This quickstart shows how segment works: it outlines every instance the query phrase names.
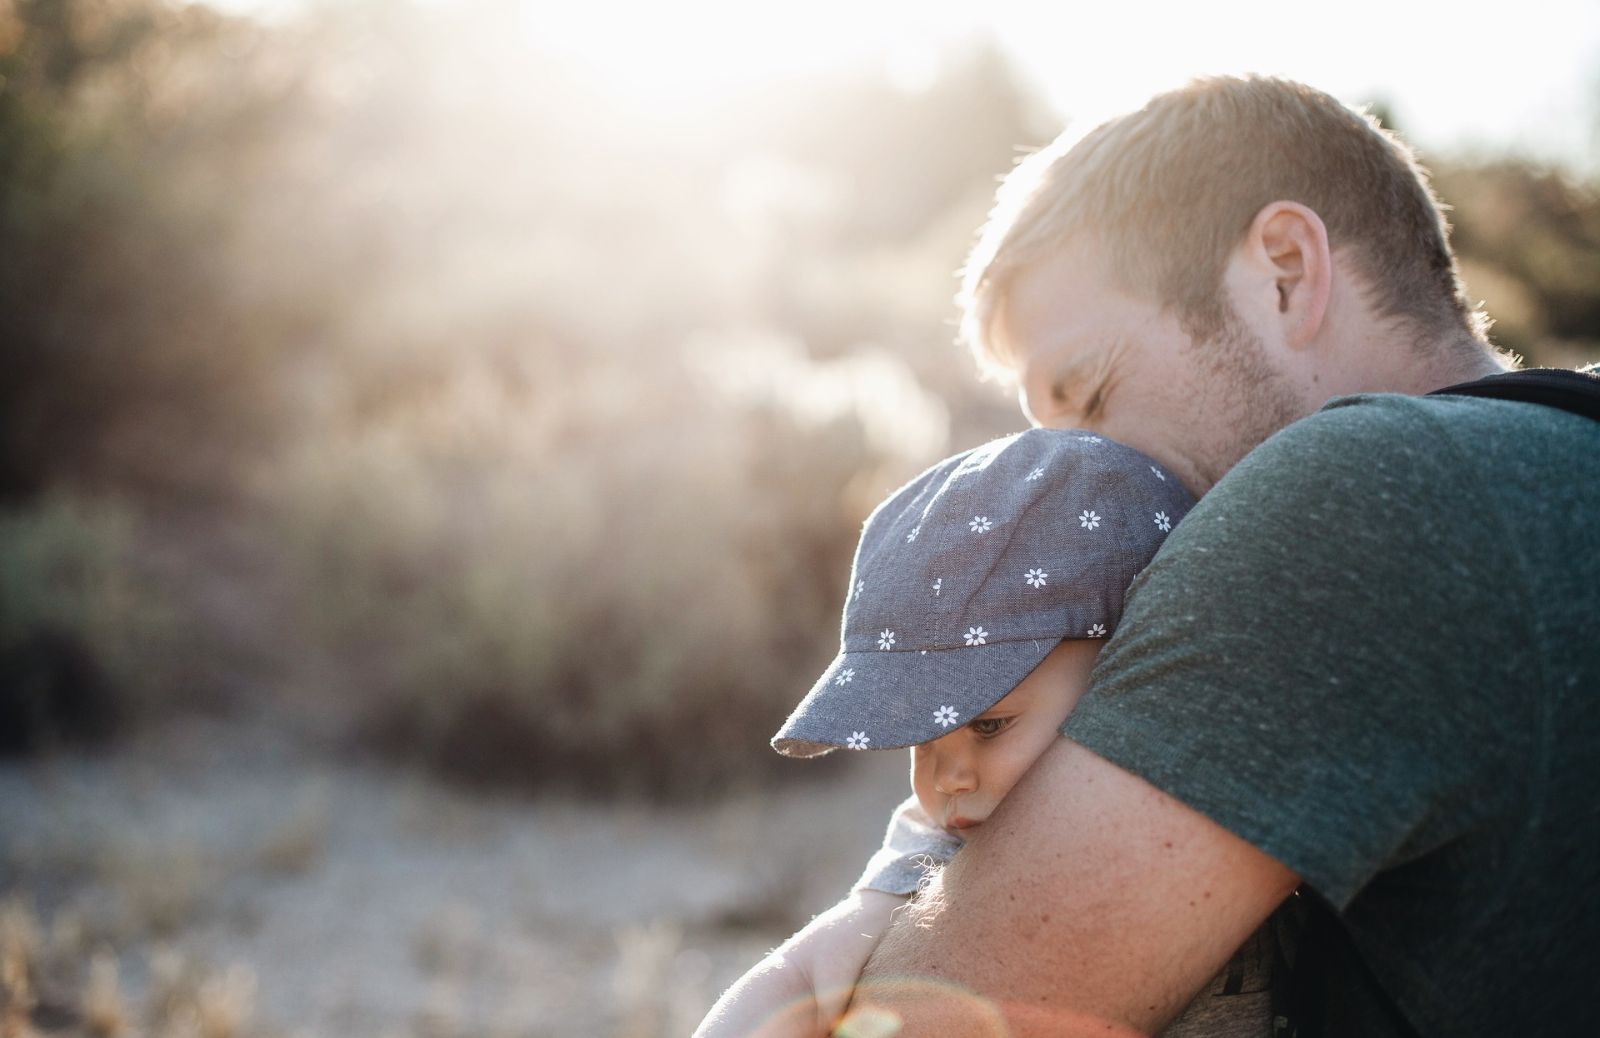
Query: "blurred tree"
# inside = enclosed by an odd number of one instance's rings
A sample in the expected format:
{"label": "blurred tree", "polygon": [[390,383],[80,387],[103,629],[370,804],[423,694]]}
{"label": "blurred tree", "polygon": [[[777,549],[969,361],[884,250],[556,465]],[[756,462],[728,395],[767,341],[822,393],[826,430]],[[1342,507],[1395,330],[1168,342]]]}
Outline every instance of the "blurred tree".
{"label": "blurred tree", "polygon": [[1497,343],[1524,355],[1530,363],[1567,363],[1600,357],[1600,185],[1578,181],[1569,174],[1521,160],[1510,159],[1473,165],[1447,166],[1435,172],[1440,193],[1453,204],[1454,238],[1469,288],[1496,321],[1492,334]]}
{"label": "blurred tree", "polygon": [[294,308],[259,306],[228,276],[241,199],[263,175],[262,159],[295,92],[292,75],[266,74],[253,24],[219,17],[203,7],[174,7],[156,0],[21,0],[11,6],[0,76],[0,358],[8,375],[0,385],[0,499],[26,499],[59,479],[201,491],[236,462],[236,451],[264,437],[273,404],[266,364],[298,329]]}
{"label": "blurred tree", "polygon": [[815,358],[855,354],[867,345],[882,346],[904,359],[919,379],[950,406],[954,442],[973,443],[1015,428],[1020,420],[1009,397],[975,381],[973,363],[954,342],[956,274],[992,202],[996,183],[1026,151],[1047,142],[1058,128],[1042,100],[1025,92],[995,41],[985,39],[946,53],[939,74],[923,89],[907,91],[877,69],[753,94],[729,116],[744,130],[733,139],[756,153],[777,156],[812,193],[811,203],[777,226],[754,289],[772,325],[795,332]]}
{"label": "blurred tree", "polygon": [[[1600,183],[1527,159],[1510,156],[1488,160],[1426,159],[1436,192],[1450,207],[1453,243],[1470,299],[1481,305],[1494,321],[1490,336],[1500,346],[1522,355],[1528,364],[1567,365],[1600,358]],[[1380,99],[1366,106],[1385,128],[1399,131],[1390,103]]]}
{"label": "blurred tree", "polygon": [[841,188],[843,203],[830,225],[840,244],[905,243],[921,233],[978,185],[990,187],[1026,147],[1041,145],[1051,136],[1050,122],[1039,103],[1023,93],[996,42],[987,40],[947,57],[947,67],[924,89],[907,92],[878,71],[834,79],[791,101],[789,116],[766,105],[762,146],[815,169]]}

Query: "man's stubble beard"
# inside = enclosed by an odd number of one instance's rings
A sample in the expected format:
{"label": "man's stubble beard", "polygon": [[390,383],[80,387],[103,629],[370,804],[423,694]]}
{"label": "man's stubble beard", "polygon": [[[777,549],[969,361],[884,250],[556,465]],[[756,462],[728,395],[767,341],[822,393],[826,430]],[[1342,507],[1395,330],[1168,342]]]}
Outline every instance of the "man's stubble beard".
{"label": "man's stubble beard", "polygon": [[1217,432],[1197,467],[1206,487],[1214,486],[1242,457],[1276,432],[1311,412],[1285,375],[1267,362],[1263,342],[1228,308],[1220,331],[1202,340],[1191,340],[1197,364],[1208,380],[1203,406],[1214,414],[1226,416],[1226,420],[1211,427]]}

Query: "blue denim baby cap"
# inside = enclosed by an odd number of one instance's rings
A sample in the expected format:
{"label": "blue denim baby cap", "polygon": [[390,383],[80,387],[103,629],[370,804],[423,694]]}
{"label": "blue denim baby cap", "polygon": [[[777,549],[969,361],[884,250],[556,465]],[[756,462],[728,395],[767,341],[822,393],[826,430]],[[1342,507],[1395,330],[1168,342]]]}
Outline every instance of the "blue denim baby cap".
{"label": "blue denim baby cap", "polygon": [[865,522],[843,615],[840,652],[772,739],[774,749],[789,757],[814,757],[838,749],[889,749],[929,742],[975,719],[1015,688],[1063,638],[1104,638],[1121,618],[1124,592],[1195,500],[1168,470],[1133,448],[1081,430],[1032,429],[954,456],[928,469],[881,504]]}

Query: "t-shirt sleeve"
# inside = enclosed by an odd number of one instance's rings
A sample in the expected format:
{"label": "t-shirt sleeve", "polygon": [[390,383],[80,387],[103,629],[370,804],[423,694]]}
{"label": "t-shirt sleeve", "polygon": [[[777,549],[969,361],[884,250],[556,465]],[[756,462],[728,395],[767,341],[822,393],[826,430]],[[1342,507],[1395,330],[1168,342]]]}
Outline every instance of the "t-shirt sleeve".
{"label": "t-shirt sleeve", "polygon": [[898,806],[891,817],[882,846],[871,858],[853,889],[868,889],[906,896],[916,893],[929,869],[946,864],[962,846],[962,841],[935,824],[922,809],[915,797],[910,797]]}
{"label": "t-shirt sleeve", "polygon": [[1251,453],[1199,503],[1131,587],[1123,620],[1102,654],[1085,697],[1061,730],[1065,735],[1208,816],[1290,867],[1333,904],[1343,908],[1377,871],[1456,839],[1514,789],[1516,748],[1498,738],[1516,705],[1517,675],[1533,665],[1519,602],[1492,599],[1471,580],[1472,566],[1515,539],[1487,481],[1426,410],[1405,397],[1356,397],[1287,428]]}

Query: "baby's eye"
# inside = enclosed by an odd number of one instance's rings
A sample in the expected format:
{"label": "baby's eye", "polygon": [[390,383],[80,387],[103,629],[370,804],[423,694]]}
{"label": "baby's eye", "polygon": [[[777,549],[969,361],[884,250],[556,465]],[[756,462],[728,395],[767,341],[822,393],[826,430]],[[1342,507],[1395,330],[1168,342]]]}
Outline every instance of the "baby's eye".
{"label": "baby's eye", "polygon": [[1007,728],[1014,721],[1014,717],[981,717],[971,722],[968,727],[982,738],[992,738]]}

